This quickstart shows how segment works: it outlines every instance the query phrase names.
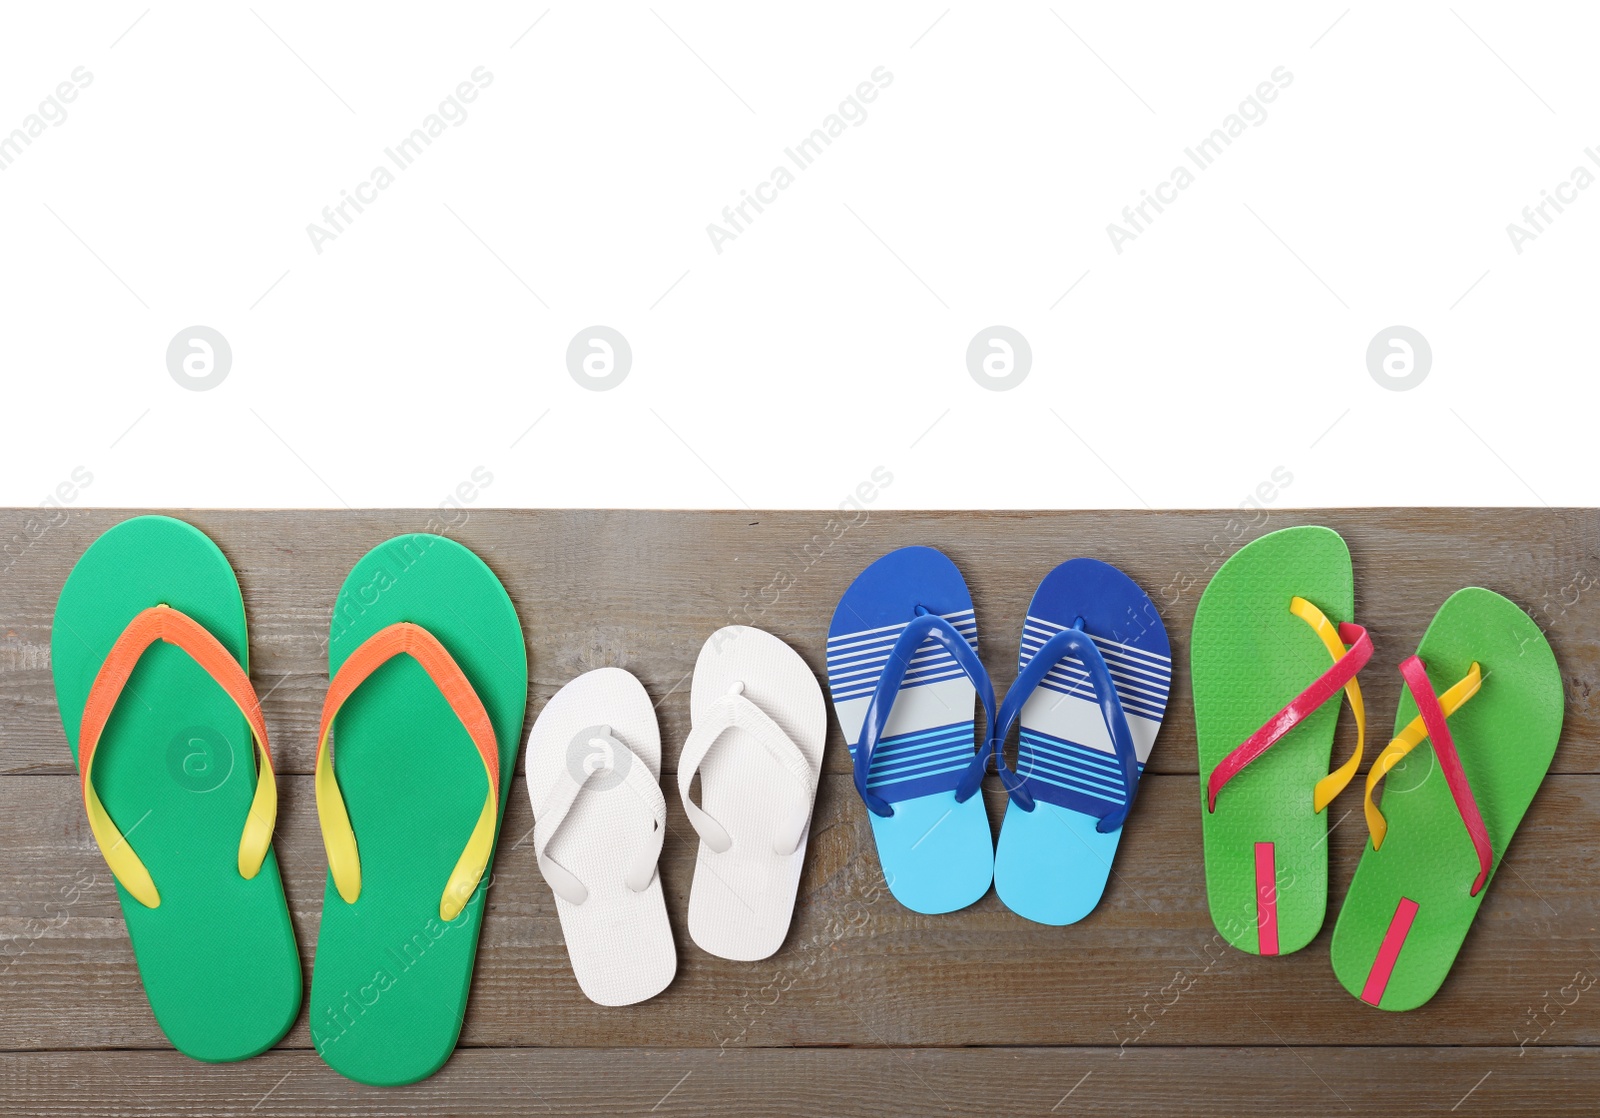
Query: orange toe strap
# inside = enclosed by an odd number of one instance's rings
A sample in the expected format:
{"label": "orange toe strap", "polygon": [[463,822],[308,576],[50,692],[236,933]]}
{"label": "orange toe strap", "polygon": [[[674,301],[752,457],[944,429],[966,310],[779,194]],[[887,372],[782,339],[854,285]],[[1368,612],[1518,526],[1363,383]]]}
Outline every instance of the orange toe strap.
{"label": "orange toe strap", "polygon": [[333,679],[323,706],[315,767],[315,787],[318,813],[331,874],[341,898],[353,904],[361,893],[360,861],[356,840],[335,774],[329,740],[333,720],[345,701],[377,668],[400,654],[410,655],[426,672],[463,725],[481,757],[487,777],[488,791],[480,816],[442,893],[439,914],[446,922],[457,917],[478,885],[491,857],[498,820],[499,755],[495,731],[481,699],[452,656],[430,632],[415,623],[403,622],[384,627],[366,640],[343,662]]}
{"label": "orange toe strap", "polygon": [[122,692],[145,650],[158,641],[180,647],[216,681],[247,719],[261,762],[254,797],[245,821],[238,852],[238,869],[244,879],[256,877],[270,846],[277,808],[275,778],[265,724],[257,697],[245,671],[215,636],[181,611],[160,604],[137,613],[118,637],[97,673],[82,712],[78,740],[78,756],[83,796],[92,832],[114,876],[126,890],[147,908],[159,907],[160,895],[150,874],[104,808],[91,781],[92,764],[105,727]]}

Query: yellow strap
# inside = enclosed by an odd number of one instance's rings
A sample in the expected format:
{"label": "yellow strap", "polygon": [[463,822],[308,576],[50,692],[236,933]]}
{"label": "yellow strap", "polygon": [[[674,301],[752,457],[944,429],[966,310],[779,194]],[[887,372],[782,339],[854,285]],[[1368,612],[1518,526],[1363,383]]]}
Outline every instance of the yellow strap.
{"label": "yellow strap", "polygon": [[498,802],[492,794],[487,797],[475,827],[447,883],[440,905],[440,918],[447,922],[454,920],[461,912],[474,893],[492,856],[498,819]]}
{"label": "yellow strap", "polygon": [[160,904],[160,895],[147,869],[121,834],[105,809],[91,782],[86,787],[86,810],[92,833],[114,877],[126,891],[147,908],[157,908]]}
{"label": "yellow strap", "polygon": [[247,880],[254,878],[259,871],[270,847],[276,819],[277,803],[275,775],[269,754],[260,741],[256,738],[256,752],[261,762],[257,769],[257,786],[241,838],[238,856],[238,865],[241,876]]}
{"label": "yellow strap", "polygon": [[[1387,832],[1387,821],[1372,798],[1377,785],[1400,760],[1428,737],[1423,718],[1419,713],[1385,748],[1374,761],[1366,779],[1364,810],[1374,850],[1380,849]],[[1438,697],[1445,717],[1449,717],[1480,689],[1482,681],[1479,663],[1473,661],[1468,674]]]}
{"label": "yellow strap", "polygon": [[[328,749],[328,734],[323,730],[322,741],[317,741],[317,820],[322,826],[322,840],[328,854],[328,870],[333,876],[333,884],[347,905],[362,895],[362,858],[355,848],[355,832],[333,769],[333,750]],[[440,920],[455,920],[472,896],[494,851],[494,828],[499,821],[499,806],[492,790],[484,801],[478,819],[438,902]]]}
{"label": "yellow strap", "polygon": [[444,646],[422,627],[404,621],[387,627],[369,637],[347,658],[335,674],[324,702],[315,766],[315,788],[318,812],[330,869],[338,893],[346,903],[355,903],[361,894],[362,878],[357,841],[335,773],[329,741],[335,717],[347,698],[380,666],[399,655],[408,655],[421,665],[465,728],[486,769],[487,793],[478,819],[441,895],[439,910],[442,920],[454,921],[474,894],[492,857],[499,817],[498,747],[491,721],[477,692]]}
{"label": "yellow strap", "polygon": [[342,899],[347,903],[354,903],[361,893],[361,868],[354,832],[334,771],[331,751],[326,747],[332,720],[324,728],[318,744],[314,777],[315,799],[331,876]]}
{"label": "yellow strap", "polygon": [[[148,870],[116,825],[103,805],[91,780],[85,781],[86,811],[92,833],[114,877],[135,899],[148,908],[160,907],[160,895]],[[239,873],[247,880],[254,878],[260,869],[271,843],[277,805],[275,776],[268,749],[252,729],[255,752],[261,760],[257,770],[257,785],[241,836],[238,857]],[[90,755],[88,770],[90,776],[98,749]]]}
{"label": "yellow strap", "polygon": [[124,688],[146,651],[159,641],[180,649],[219,686],[246,720],[260,761],[255,791],[241,834],[236,862],[243,879],[256,877],[270,847],[277,806],[275,777],[260,704],[243,667],[217,638],[192,618],[162,602],[139,612],[124,628],[100,665],[80,716],[79,751],[82,790],[91,831],[116,879],[129,894],[149,909],[159,907],[161,899],[150,873],[109,815],[93,784],[92,769],[104,742],[104,734]]}
{"label": "yellow strap", "polygon": [[[1358,739],[1354,752],[1346,762],[1317,782],[1314,790],[1314,812],[1319,813],[1346,787],[1356,773],[1364,753],[1365,714],[1364,703],[1357,679],[1353,677],[1343,688],[1357,723]],[[1336,662],[1344,657],[1348,651],[1339,636],[1337,628],[1315,605],[1297,595],[1291,600],[1290,611],[1311,626]]]}
{"label": "yellow strap", "polygon": [[[361,866],[354,831],[333,769],[332,752],[327,746],[328,733],[326,729],[318,743],[314,782],[317,808],[330,870],[337,890],[344,901],[354,904],[361,892]],[[492,781],[482,811],[441,896],[440,917],[447,922],[455,919],[472,896],[492,855],[498,818],[498,804]]]}

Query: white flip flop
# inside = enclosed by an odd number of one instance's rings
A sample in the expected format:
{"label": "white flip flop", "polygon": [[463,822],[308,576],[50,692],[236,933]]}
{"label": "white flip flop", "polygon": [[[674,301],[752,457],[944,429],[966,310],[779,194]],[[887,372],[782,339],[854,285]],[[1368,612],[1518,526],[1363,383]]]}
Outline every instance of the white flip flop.
{"label": "white flip flop", "polygon": [[540,869],[552,889],[574,974],[584,994],[599,1005],[633,1005],[662,991],[675,975],[677,958],[656,866],[666,829],[665,804],[660,785],[661,748],[654,706],[640,682],[625,670],[609,667],[589,672],[568,683],[549,701],[534,723],[527,750],[527,786],[535,816],[534,845]]}
{"label": "white flip flop", "polygon": [[[793,649],[769,633],[745,626],[729,626],[711,635],[697,659],[691,693],[692,730],[679,757],[678,784],[685,811],[701,839],[689,901],[688,924],[692,940],[709,954],[751,962],[771,956],[782,944],[791,922],[823,756],[827,720],[821,690],[811,669]],[[701,779],[701,804],[690,800],[690,784],[697,772]]]}

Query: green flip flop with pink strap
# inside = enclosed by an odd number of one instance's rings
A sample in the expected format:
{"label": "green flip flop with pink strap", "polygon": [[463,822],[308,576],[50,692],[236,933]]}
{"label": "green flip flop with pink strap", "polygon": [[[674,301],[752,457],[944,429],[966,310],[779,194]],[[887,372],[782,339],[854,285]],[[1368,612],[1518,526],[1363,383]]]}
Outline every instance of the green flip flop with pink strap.
{"label": "green flip flop with pink strap", "polygon": [[[1410,1010],[1430,1000],[1448,975],[1504,853],[1552,762],[1564,715],[1562,677],[1550,645],[1534,620],[1507,598],[1482,588],[1465,588],[1452,595],[1437,612],[1415,653],[1399,666],[1407,688],[1397,711],[1394,740],[1376,758],[1367,778],[1365,809],[1371,836],[1339,916],[1331,945],[1335,974],[1351,995],[1385,1010]],[[1385,781],[1381,810],[1371,796],[1379,781]]]}

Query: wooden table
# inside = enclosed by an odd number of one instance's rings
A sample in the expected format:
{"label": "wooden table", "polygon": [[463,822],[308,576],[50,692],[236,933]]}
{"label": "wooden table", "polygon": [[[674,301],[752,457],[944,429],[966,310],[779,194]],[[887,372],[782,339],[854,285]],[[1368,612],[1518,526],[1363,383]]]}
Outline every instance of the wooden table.
{"label": "wooden table", "polygon": [[[750,965],[708,957],[690,942],[684,924],[695,838],[673,793],[661,870],[680,954],[679,976],[664,994],[638,1007],[603,1009],[584,999],[571,974],[551,894],[537,871],[521,778],[508,805],[461,1047],[440,1075],[408,1089],[373,1089],[342,1080],[312,1052],[304,1016],[275,1051],[239,1065],[201,1065],[171,1051],[147,1008],[109,874],[90,837],[52,693],[48,642],[55,598],[76,556],[127,511],[80,510],[49,520],[21,508],[0,513],[12,541],[0,563],[0,901],[0,1109],[7,1113],[154,1114],[971,1114],[1596,1114],[1600,1103],[1600,516],[1591,510],[1409,510],[857,514],[856,523],[826,512],[451,511],[452,533],[495,568],[520,610],[531,666],[528,720],[574,674],[607,664],[632,670],[658,700],[669,775],[688,729],[689,672],[706,635],[731,620],[757,624],[793,644],[824,679],[824,637],[835,601],[861,567],[890,548],[918,542],[943,548],[963,569],[977,605],[983,658],[1000,690],[1012,680],[1024,610],[1039,578],[1061,560],[1085,554],[1119,564],[1153,595],[1177,651],[1172,703],[1103,904],[1081,924],[1058,930],[1020,920],[990,895],[966,911],[934,918],[910,913],[881,891],[866,813],[850,786],[847,749],[833,726],[792,936],[776,957]],[[1223,556],[1264,531],[1301,523],[1324,523],[1342,532],[1354,553],[1358,611],[1378,650],[1362,682],[1381,738],[1400,693],[1396,667],[1450,591],[1474,583],[1508,594],[1546,629],[1566,677],[1566,725],[1552,772],[1521,828],[1450,979],[1430,1005],[1406,1014],[1379,1013],[1349,997],[1327,962],[1332,920],[1308,949],[1282,960],[1244,956],[1217,938],[1204,901],[1187,641],[1195,600]],[[347,512],[200,512],[180,514],[214,537],[236,567],[248,608],[254,671],[280,762],[279,858],[309,977],[325,871],[309,777],[327,668],[322,650],[334,594],[351,563],[384,538],[441,523],[438,510]],[[1344,893],[1365,840],[1357,783],[1333,805],[1331,911]],[[989,786],[985,798],[997,827],[1004,794]],[[1342,715],[1340,756],[1354,729]]]}

